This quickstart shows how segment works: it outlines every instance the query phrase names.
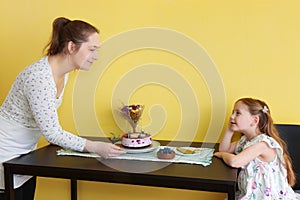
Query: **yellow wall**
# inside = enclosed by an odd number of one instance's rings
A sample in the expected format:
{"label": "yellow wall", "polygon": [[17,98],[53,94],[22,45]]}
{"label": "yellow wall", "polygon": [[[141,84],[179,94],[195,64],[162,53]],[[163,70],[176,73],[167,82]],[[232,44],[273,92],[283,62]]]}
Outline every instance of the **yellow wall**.
{"label": "yellow wall", "polygon": [[[110,1],[92,0],[60,0],[44,1],[36,0],[16,1],[1,0],[0,17],[1,30],[0,35],[0,102],[3,101],[16,75],[27,65],[42,57],[42,49],[49,39],[52,21],[59,16],[85,20],[93,24],[100,29],[103,47],[100,51],[100,59],[89,72],[72,72],[66,90],[63,104],[59,110],[62,127],[79,135],[91,135],[95,136],[108,135],[112,132],[119,134],[131,128],[115,112],[124,103],[144,103],[145,107],[141,125],[157,139],[176,139],[217,142],[234,103],[237,98],[245,96],[260,98],[269,103],[275,123],[300,123],[300,112],[298,88],[300,72],[300,25],[300,0],[251,0],[246,1],[234,0],[223,1],[197,0],[114,0]],[[120,198],[125,199],[137,199],[138,194],[146,194],[146,199],[223,199],[226,195],[213,193],[102,183],[79,182],[79,199],[94,199],[100,197],[104,199]],[[69,183],[65,180],[39,178],[36,199],[69,199]],[[40,140],[40,146],[45,145],[46,141]],[[142,42],[148,41],[149,45]]]}

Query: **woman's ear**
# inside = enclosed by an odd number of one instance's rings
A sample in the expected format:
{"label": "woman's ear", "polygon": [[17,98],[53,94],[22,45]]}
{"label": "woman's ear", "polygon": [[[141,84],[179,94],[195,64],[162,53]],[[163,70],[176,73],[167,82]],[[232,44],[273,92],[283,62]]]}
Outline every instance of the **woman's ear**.
{"label": "woman's ear", "polygon": [[75,52],[76,50],[76,46],[74,42],[70,41],[69,41],[67,45],[69,54],[71,54]]}

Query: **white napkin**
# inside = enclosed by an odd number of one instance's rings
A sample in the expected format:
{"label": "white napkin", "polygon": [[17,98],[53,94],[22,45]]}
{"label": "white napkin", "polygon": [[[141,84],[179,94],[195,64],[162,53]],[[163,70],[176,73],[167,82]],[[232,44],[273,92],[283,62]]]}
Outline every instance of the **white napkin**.
{"label": "white napkin", "polygon": [[[135,160],[150,161],[165,162],[180,163],[199,164],[205,166],[207,166],[211,164],[212,156],[213,158],[214,149],[212,148],[194,148],[192,149],[197,151],[202,152],[194,155],[188,154],[189,155],[176,154],[175,158],[170,160],[157,158],[157,151],[160,149],[158,148],[150,152],[144,153],[130,153],[120,155],[116,157],[111,157],[108,159],[120,159]],[[99,158],[100,156],[96,154],[92,153],[86,153],[73,151],[71,150],[61,149],[57,151],[57,155],[78,156],[86,157]],[[176,152],[176,147],[173,147],[167,146],[172,149]],[[160,148],[164,148],[163,146]],[[187,148],[189,147],[184,147]]]}

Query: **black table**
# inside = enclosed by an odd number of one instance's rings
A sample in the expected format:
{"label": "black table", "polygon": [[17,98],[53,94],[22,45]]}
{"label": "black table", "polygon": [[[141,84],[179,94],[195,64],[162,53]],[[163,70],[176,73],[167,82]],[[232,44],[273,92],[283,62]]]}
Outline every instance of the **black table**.
{"label": "black table", "polygon": [[[167,164],[164,162],[140,161],[111,159],[100,161],[94,158],[90,158],[70,156],[57,156],[56,152],[60,147],[53,145],[49,145],[30,153],[8,161],[4,163],[5,179],[5,189],[6,199],[14,199],[13,184],[13,174],[20,174],[47,177],[71,179],[71,200],[77,200],[77,180],[99,181],[104,182],[129,184],[172,188],[196,190],[227,193],[229,200],[235,200],[236,182],[238,170],[227,166],[223,161],[217,158],[213,157],[211,165],[205,167],[201,165],[185,164]],[[158,170],[146,172],[137,173],[119,170],[110,166],[123,166],[128,169],[132,169],[137,168],[142,169],[152,167]],[[179,142],[171,143],[175,146],[185,146],[185,143]],[[158,141],[163,145],[168,144],[168,141]],[[192,146],[201,146],[200,143],[192,143]],[[211,147],[212,144],[207,144],[207,146],[203,145],[201,147]]]}

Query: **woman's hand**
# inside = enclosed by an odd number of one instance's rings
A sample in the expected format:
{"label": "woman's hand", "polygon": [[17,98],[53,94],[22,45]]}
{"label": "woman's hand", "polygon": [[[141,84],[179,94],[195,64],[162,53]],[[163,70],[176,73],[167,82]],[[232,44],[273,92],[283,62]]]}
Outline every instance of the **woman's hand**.
{"label": "woman's hand", "polygon": [[123,154],[127,153],[121,149],[120,147],[111,143],[104,142],[98,141],[93,141],[87,140],[86,143],[85,150],[89,152],[95,153],[99,155],[104,158],[114,157]]}

